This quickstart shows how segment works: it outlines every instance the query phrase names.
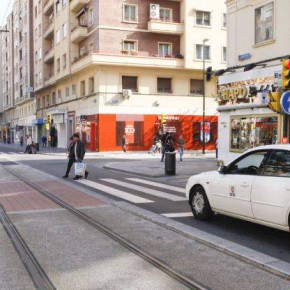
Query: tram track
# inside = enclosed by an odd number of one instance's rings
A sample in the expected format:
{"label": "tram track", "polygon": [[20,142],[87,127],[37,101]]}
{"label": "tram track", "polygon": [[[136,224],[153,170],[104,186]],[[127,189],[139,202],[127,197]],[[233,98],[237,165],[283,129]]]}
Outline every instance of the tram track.
{"label": "tram track", "polygon": [[[49,192],[27,179],[2,165],[6,171],[27,185],[34,189],[40,194],[44,196],[83,221],[121,245],[158,269],[164,272],[178,282],[190,289],[199,290],[209,289],[197,281],[180,273],[165,263],[144,251],[139,247],[117,234],[91,217]],[[37,289],[46,290],[56,289],[32,253],[4,210],[2,206],[0,206],[0,219],[15,248],[28,271]]]}

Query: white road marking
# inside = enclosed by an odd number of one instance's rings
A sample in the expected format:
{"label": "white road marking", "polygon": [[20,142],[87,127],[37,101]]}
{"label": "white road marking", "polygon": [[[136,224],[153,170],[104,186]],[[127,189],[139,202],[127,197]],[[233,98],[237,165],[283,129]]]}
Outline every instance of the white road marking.
{"label": "white road marking", "polygon": [[187,212],[183,213],[170,213],[160,214],[163,216],[170,218],[174,218],[187,217],[191,217],[194,215],[190,212]]}
{"label": "white road marking", "polygon": [[154,202],[154,201],[140,197],[137,196],[114,188],[103,185],[99,183],[88,180],[78,180],[77,182],[88,186],[104,192],[106,193],[120,198],[134,203],[150,203]]}
{"label": "white road marking", "polygon": [[171,194],[148,188],[121,181],[113,179],[100,179],[107,182],[113,184],[128,188],[134,190],[138,191],[151,195],[161,198],[167,199],[173,201],[180,201],[187,200],[183,197],[178,196]]}
{"label": "white road marking", "polygon": [[164,184],[151,181],[147,180],[145,180],[137,178],[125,178],[128,180],[132,181],[149,185],[156,186],[154,187],[162,188],[178,192],[183,193],[185,193],[185,189],[181,187],[178,187]]}

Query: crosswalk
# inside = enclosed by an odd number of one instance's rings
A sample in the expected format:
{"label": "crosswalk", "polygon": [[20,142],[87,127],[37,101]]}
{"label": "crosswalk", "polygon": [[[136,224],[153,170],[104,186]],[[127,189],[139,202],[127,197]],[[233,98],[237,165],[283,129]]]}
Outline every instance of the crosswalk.
{"label": "crosswalk", "polygon": [[[149,203],[156,202],[155,198],[162,199],[175,202],[182,201],[186,201],[185,197],[180,193],[184,192],[184,189],[180,187],[175,187],[155,182],[151,182],[148,180],[126,178],[125,181],[109,178],[103,178],[98,182],[82,179],[78,180],[77,182],[92,188],[127,201],[134,203]],[[156,189],[153,187],[159,188],[163,188],[165,190],[161,191]],[[142,186],[135,184],[139,182],[143,184]]]}
{"label": "crosswalk", "polygon": [[24,152],[0,152],[0,155],[20,155],[24,154]]}

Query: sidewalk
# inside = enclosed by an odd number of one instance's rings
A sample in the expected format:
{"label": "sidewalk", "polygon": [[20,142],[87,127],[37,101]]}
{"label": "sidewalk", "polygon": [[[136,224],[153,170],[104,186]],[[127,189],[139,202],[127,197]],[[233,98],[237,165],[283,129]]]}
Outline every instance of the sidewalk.
{"label": "sidewalk", "polygon": [[[0,180],[1,184],[0,203],[6,202],[6,208],[11,219],[35,256],[57,289],[170,289],[175,290],[184,289],[177,282],[106,236],[93,229],[85,223],[61,208],[57,208],[47,203],[41,195],[27,186],[21,188],[21,183],[0,165]],[[223,239],[206,234],[211,243],[202,242],[198,236],[206,235],[202,231],[196,230],[192,231],[184,225],[127,203],[114,201],[94,191],[86,189],[75,183],[65,181],[23,165],[7,165],[8,169],[27,179],[72,204],[113,232],[132,243],[165,264],[186,276],[199,282],[209,289],[259,290],[290,289],[290,282],[273,274],[258,268],[253,263],[245,262],[233,255],[226,254],[223,249],[226,243],[219,241],[220,246],[214,247],[209,245]],[[1,281],[4,276],[0,277],[0,285],[4,285],[9,289],[10,280]],[[230,250],[234,248],[232,244],[228,246]],[[20,269],[15,268],[14,272]]]}

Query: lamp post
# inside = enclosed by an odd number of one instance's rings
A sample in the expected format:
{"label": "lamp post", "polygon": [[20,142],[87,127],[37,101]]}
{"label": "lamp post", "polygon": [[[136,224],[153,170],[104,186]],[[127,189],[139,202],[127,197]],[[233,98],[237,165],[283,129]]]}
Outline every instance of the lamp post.
{"label": "lamp post", "polygon": [[202,133],[202,154],[205,154],[205,89],[206,85],[205,84],[206,80],[205,75],[205,43],[210,40],[208,39],[203,39],[202,54],[203,52],[203,111],[202,126],[203,124]]}

